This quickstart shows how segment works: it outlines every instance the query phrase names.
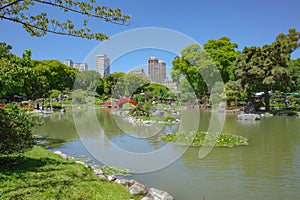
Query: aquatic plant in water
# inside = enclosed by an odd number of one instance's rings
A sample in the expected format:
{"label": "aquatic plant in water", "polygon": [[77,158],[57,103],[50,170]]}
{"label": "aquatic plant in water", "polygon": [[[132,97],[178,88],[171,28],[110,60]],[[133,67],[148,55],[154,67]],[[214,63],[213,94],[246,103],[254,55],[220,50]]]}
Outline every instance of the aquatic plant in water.
{"label": "aquatic plant in water", "polygon": [[159,139],[163,142],[167,142],[172,144],[181,145],[185,145],[197,147],[201,146],[205,146],[226,147],[230,147],[242,145],[248,145],[248,139],[244,137],[240,136],[223,133],[219,134],[218,133],[198,132],[190,132],[186,133],[182,132],[178,132],[178,133],[167,134]]}

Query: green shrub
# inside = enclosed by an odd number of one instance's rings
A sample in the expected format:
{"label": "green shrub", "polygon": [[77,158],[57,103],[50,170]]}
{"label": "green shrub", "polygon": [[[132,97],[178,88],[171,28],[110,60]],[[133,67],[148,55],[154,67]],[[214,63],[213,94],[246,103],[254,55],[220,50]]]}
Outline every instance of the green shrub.
{"label": "green shrub", "polygon": [[52,105],[53,108],[60,109],[62,108],[62,103],[60,102],[53,102]]}
{"label": "green shrub", "polygon": [[22,101],[22,104],[25,105],[29,105],[29,101]]}
{"label": "green shrub", "polygon": [[167,116],[165,119],[165,121],[176,121],[176,118],[175,118],[171,116]]}
{"label": "green shrub", "polygon": [[34,121],[35,117],[31,115],[26,111],[20,108],[19,104],[8,104],[0,110],[0,154],[15,154],[22,153],[32,148],[33,142],[32,129],[34,125]]}

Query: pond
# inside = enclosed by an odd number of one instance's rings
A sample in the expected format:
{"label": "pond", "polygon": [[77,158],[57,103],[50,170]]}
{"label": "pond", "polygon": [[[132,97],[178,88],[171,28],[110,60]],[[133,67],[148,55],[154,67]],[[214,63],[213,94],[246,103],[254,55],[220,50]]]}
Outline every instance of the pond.
{"label": "pond", "polygon": [[[100,109],[90,114],[84,114],[77,112],[55,113],[45,119],[46,123],[37,129],[38,133],[51,139],[55,139],[56,143],[53,150],[59,150],[64,153],[78,157],[91,157],[95,163],[100,164],[107,162],[112,165],[125,168],[136,167],[137,173],[133,173],[132,178],[148,186],[167,191],[177,200],[210,199],[214,200],[235,199],[251,200],[256,199],[272,200],[277,199],[297,199],[300,195],[300,117],[275,116],[252,122],[246,121],[238,121],[236,114],[227,114],[223,128],[223,132],[248,137],[250,145],[228,148],[214,148],[204,159],[199,159],[199,147],[185,148],[162,143],[157,140],[157,135],[174,132],[182,129],[186,130],[195,128],[195,124],[202,131],[207,131],[212,113],[206,110],[191,110],[181,111],[184,119],[180,125],[170,125],[160,124],[141,127],[133,126],[112,114],[108,109]],[[153,152],[160,153],[161,148],[166,150],[160,154],[163,159],[158,161],[150,159],[146,160],[127,157],[127,153],[119,155],[117,149],[129,153],[149,154]],[[169,164],[168,159],[174,155],[179,157]],[[87,116],[94,116],[98,123],[97,125]],[[156,166],[158,170],[148,170]],[[144,170],[143,166],[150,166]]]}

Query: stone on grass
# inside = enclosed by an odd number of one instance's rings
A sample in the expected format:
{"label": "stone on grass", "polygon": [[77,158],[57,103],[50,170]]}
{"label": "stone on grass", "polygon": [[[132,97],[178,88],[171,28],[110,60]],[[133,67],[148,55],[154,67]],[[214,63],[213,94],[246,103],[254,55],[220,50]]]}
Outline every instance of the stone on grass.
{"label": "stone on grass", "polygon": [[110,181],[115,181],[117,178],[113,175],[111,175],[106,178]]}

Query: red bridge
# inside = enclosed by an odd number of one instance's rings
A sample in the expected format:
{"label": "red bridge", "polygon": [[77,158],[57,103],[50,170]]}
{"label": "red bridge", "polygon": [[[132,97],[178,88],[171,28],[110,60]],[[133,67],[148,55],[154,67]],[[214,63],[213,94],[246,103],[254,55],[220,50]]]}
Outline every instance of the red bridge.
{"label": "red bridge", "polygon": [[130,103],[136,106],[138,103],[134,101],[130,98],[123,98],[121,99],[117,102],[118,107],[119,106],[121,106],[126,103]]}
{"label": "red bridge", "polygon": [[112,106],[117,106],[121,107],[123,104],[127,103],[131,103],[131,104],[136,106],[138,103],[134,101],[130,98],[123,98],[121,99],[117,102],[104,102],[100,105],[109,106],[109,107]]}

